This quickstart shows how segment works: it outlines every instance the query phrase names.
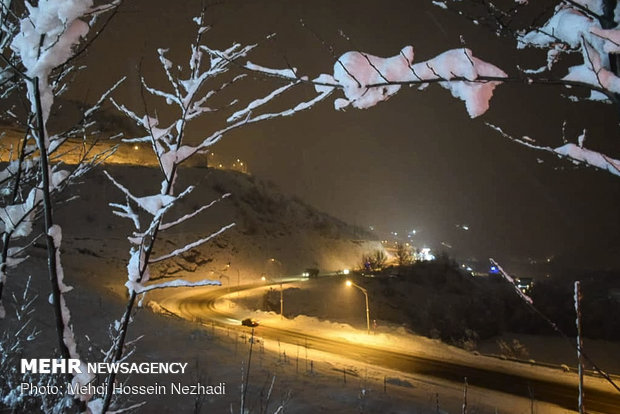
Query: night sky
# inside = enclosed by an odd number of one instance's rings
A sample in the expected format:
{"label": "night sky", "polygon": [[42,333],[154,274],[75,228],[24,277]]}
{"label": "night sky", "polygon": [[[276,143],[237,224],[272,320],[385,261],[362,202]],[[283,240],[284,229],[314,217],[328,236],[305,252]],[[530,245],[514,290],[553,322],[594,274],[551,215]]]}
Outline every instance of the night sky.
{"label": "night sky", "polygon": [[[419,230],[414,241],[436,247],[443,241],[453,246],[449,254],[461,257],[512,259],[543,258],[553,255],[571,264],[601,269],[615,265],[618,248],[620,179],[592,168],[578,167],[545,153],[536,152],[509,141],[484,125],[485,121],[499,125],[515,135],[527,135],[553,147],[562,145],[562,119],[568,119],[567,139],[574,142],[584,125],[591,131],[585,145],[618,156],[618,112],[614,107],[588,103],[574,104],[561,97],[569,91],[555,86],[504,85],[497,88],[488,113],[471,121],[463,104],[437,85],[424,91],[405,89],[389,101],[371,109],[335,112],[332,98],[302,114],[241,129],[225,137],[213,150],[246,159],[255,176],[273,181],[287,193],[296,195],[313,205],[351,223],[387,231]],[[477,57],[492,62],[513,74],[516,63],[537,68],[545,58],[532,52],[516,52],[511,39],[497,39],[487,29],[423,1],[323,1],[237,0],[211,6],[206,18],[213,26],[204,41],[219,48],[235,42],[262,44],[249,60],[271,67],[286,67],[286,61],[311,76],[331,70],[334,61],[329,46],[338,54],[357,49],[381,56],[394,56],[404,45],[414,45],[416,61],[428,59],[446,50],[461,46],[460,34]],[[157,47],[171,48],[171,56],[186,58],[195,25],[189,19],[200,11],[199,1],[128,0],[83,61],[92,68],[82,73],[72,98],[91,100],[127,71],[131,76],[116,97],[134,109],[142,107],[136,73],[139,63],[147,80],[160,81],[155,52]],[[241,100],[274,87],[272,80],[248,79],[237,92]],[[312,90],[300,88],[291,96],[291,103],[312,96]],[[197,134],[209,126],[206,122],[193,131]],[[468,224],[470,231],[458,229],[457,224]],[[278,33],[272,41],[264,38],[272,32]]]}

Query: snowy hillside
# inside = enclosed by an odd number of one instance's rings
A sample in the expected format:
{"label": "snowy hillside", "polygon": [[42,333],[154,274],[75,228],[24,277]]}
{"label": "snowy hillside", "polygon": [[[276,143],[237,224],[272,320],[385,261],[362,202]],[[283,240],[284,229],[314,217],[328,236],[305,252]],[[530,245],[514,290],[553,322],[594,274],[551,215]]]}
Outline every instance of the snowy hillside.
{"label": "snowy hillside", "polygon": [[[323,271],[331,271],[356,266],[362,254],[381,248],[380,242],[370,240],[372,235],[316,210],[298,199],[283,196],[274,185],[262,182],[252,176],[236,172],[206,168],[187,168],[180,171],[179,185],[194,184],[198,188],[169,214],[171,218],[194,211],[198,207],[229,193],[228,197],[186,223],[177,227],[161,236],[156,254],[166,253],[233,222],[237,225],[217,238],[153,269],[150,274],[152,279],[171,277],[206,277],[221,280],[224,285],[240,281],[300,273],[307,267],[316,267]],[[112,273],[122,276],[128,255],[129,244],[124,236],[130,233],[127,221],[113,215],[106,203],[121,202],[124,197],[104,175],[102,169],[96,169],[86,183],[71,188],[71,194],[78,197],[58,210],[58,219],[66,233],[65,260],[68,265],[97,276],[105,262],[106,274],[115,269]],[[158,185],[154,168],[132,166],[106,165],[104,169],[119,182],[132,187],[143,187],[145,192]],[[116,280],[104,280],[105,284],[123,286]]]}

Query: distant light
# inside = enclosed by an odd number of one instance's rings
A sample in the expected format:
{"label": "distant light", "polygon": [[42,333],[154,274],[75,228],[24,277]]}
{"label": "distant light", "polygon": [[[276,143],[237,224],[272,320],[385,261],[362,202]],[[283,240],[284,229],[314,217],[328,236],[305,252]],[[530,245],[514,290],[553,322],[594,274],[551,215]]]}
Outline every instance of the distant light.
{"label": "distant light", "polygon": [[469,230],[469,226],[465,225],[462,226],[463,230]]}
{"label": "distant light", "polygon": [[430,248],[425,247],[420,250],[420,252],[416,256],[418,260],[427,261],[431,261],[435,260],[435,256],[432,253]]}
{"label": "distant light", "polygon": [[348,275],[350,272],[350,270],[348,269],[344,269],[343,272],[344,275]]}
{"label": "distant light", "polygon": [[266,279],[265,276],[262,276],[261,279],[263,281],[267,280]]}
{"label": "distant light", "polygon": [[353,283],[349,280],[346,281],[346,286],[351,286],[352,284]]}
{"label": "distant light", "polygon": [[139,150],[139,146],[138,145],[134,145],[133,149],[135,150]]}

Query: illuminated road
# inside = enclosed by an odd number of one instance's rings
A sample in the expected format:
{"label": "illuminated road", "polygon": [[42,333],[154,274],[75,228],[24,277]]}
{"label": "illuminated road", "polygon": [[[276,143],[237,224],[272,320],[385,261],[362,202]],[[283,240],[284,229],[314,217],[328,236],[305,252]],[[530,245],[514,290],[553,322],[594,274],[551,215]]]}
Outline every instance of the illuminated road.
{"label": "illuminated road", "polygon": [[[347,341],[327,338],[296,331],[260,325],[255,330],[258,336],[292,344],[307,344],[308,348],[362,361],[366,363],[407,373],[446,380],[461,384],[465,376],[471,386],[503,392],[527,398],[532,395],[535,400],[548,402],[575,411],[578,397],[577,386],[511,373],[503,372],[425,357],[359,344],[354,344]],[[196,293],[188,292],[181,295],[175,295],[161,303],[166,307],[178,310],[179,316],[191,320],[208,321],[245,330],[234,317],[216,309],[215,301],[228,293],[224,288]],[[585,394],[585,405],[589,413],[604,413],[609,414],[620,413],[620,393],[615,391],[610,384],[608,393],[586,385]],[[240,290],[266,286],[265,284],[241,286]]]}

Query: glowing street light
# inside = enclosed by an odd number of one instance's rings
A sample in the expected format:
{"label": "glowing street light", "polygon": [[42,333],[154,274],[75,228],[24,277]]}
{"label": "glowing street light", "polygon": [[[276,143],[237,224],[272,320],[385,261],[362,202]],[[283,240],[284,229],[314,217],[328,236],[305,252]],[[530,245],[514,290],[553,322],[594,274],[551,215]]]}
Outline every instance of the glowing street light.
{"label": "glowing street light", "polygon": [[357,288],[363,292],[365,296],[366,309],[367,329],[367,334],[370,334],[370,328],[369,309],[369,305],[368,294],[366,289],[349,280],[346,281],[346,286],[353,286]]}

